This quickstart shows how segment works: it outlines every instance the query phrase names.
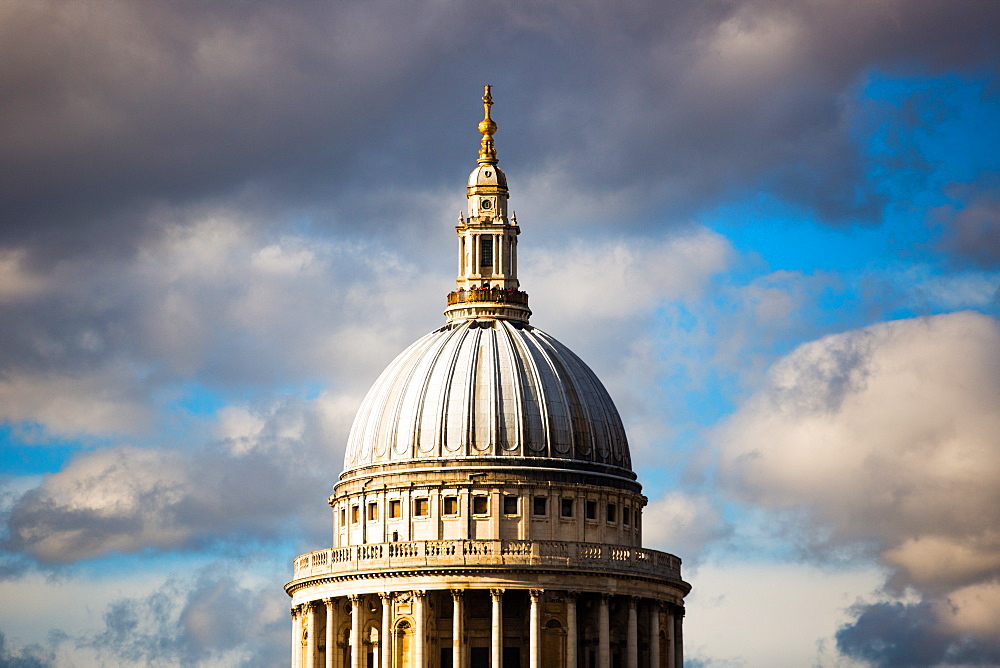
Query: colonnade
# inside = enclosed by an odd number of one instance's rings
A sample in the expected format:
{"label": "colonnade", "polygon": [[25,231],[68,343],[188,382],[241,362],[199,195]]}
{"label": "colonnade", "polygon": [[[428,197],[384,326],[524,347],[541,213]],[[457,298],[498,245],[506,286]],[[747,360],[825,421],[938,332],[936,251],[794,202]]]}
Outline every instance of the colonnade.
{"label": "colonnade", "polygon": [[[489,589],[489,624],[488,647],[483,647],[485,638],[470,646],[467,595],[483,590],[416,590],[320,599],[292,607],[292,668],[450,668],[499,668],[521,664],[526,653],[527,668],[549,668],[559,665],[568,668],[683,668],[682,607],[653,599],[630,596],[562,591],[527,590],[527,610],[518,610],[518,633],[522,633],[525,616],[527,625],[527,653],[510,631],[505,635],[504,594],[518,590]],[[440,605],[450,596],[450,636],[431,623],[447,617],[444,610],[432,621],[428,596],[435,594]],[[543,657],[543,632],[557,630],[559,647]],[[322,646],[317,635],[321,623],[324,629]],[[557,612],[545,602],[555,600]],[[508,610],[506,622],[510,624],[513,611]],[[616,611],[612,631],[612,606]],[[581,602],[586,606],[582,615],[579,609]]]}

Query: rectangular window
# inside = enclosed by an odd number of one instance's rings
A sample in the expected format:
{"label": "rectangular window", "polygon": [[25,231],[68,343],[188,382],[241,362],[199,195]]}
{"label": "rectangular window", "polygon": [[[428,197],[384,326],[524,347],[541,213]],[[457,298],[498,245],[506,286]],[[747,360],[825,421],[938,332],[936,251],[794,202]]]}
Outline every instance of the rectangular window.
{"label": "rectangular window", "polygon": [[398,500],[389,500],[389,517],[395,519],[401,517],[401,501],[397,499]]}
{"label": "rectangular window", "polygon": [[425,517],[429,515],[429,500],[426,498],[419,498],[414,500],[414,515],[418,517]]}
{"label": "rectangular window", "polygon": [[458,515],[458,498],[454,496],[448,496],[443,498],[443,513],[446,515]]}
{"label": "rectangular window", "polygon": [[538,516],[543,516],[547,515],[547,497],[543,496],[535,496],[533,499],[533,515]]}
{"label": "rectangular window", "polygon": [[358,505],[354,505],[351,509],[351,522],[357,524],[360,520],[360,509]]}
{"label": "rectangular window", "polygon": [[342,508],[340,510],[340,525],[344,527],[347,523],[346,518],[346,509]]}
{"label": "rectangular window", "polygon": [[630,525],[631,513],[631,509],[628,507],[623,507],[623,525],[626,527]]}
{"label": "rectangular window", "polygon": [[515,496],[505,495],[503,502],[503,512],[507,515],[514,515],[518,513],[518,498]]}
{"label": "rectangular window", "polygon": [[592,500],[587,500],[585,506],[586,519],[591,520],[597,520],[597,502]]}
{"label": "rectangular window", "polygon": [[493,237],[488,236],[486,237],[482,237],[480,241],[481,245],[480,262],[481,266],[486,267],[493,267]]}
{"label": "rectangular window", "polygon": [[606,516],[607,522],[611,523],[615,523],[617,520],[617,509],[616,504],[612,503],[608,503],[606,509]]}
{"label": "rectangular window", "polygon": [[367,519],[370,521],[378,520],[378,504],[375,502],[370,502],[368,505]]}
{"label": "rectangular window", "polygon": [[489,509],[488,497],[484,496],[473,496],[473,514],[487,514]]}
{"label": "rectangular window", "polygon": [[572,518],[574,513],[574,499],[561,498],[560,513],[562,518]]}

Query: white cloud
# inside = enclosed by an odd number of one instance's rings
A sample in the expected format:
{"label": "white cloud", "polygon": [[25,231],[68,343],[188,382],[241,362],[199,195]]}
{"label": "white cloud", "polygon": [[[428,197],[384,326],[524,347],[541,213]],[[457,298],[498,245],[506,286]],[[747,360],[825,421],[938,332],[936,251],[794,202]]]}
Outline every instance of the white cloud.
{"label": "white cloud", "polygon": [[[979,609],[997,602],[990,594],[958,595],[960,585],[986,586],[1000,576],[1000,415],[1000,322],[974,312],[960,313],[890,322],[831,336],[801,346],[773,367],[766,387],[749,400],[717,433],[723,476],[745,501],[789,514],[802,521],[800,537],[819,555],[829,549],[869,550],[893,570],[889,584],[897,591],[909,585],[936,602],[946,595],[955,612],[948,617],[950,627],[978,634]],[[991,611],[1000,617],[1000,606]]]}

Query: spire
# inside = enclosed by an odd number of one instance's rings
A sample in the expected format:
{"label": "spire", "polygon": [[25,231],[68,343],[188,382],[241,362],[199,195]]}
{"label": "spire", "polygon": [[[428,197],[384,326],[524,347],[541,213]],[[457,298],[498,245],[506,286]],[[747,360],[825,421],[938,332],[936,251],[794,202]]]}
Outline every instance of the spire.
{"label": "spire", "polygon": [[484,94],[482,98],[484,109],[484,119],[479,123],[478,128],[479,132],[483,135],[479,152],[479,163],[496,164],[497,158],[492,135],[496,133],[497,127],[494,121],[490,118],[490,113],[493,102],[491,94],[491,85],[484,85]]}
{"label": "spire", "polygon": [[459,270],[456,289],[448,295],[448,307],[445,311],[449,322],[500,318],[526,324],[531,313],[527,303],[528,295],[520,290],[517,275],[517,239],[519,228],[515,218],[507,219],[508,191],[506,177],[498,165],[493,140],[497,127],[490,115],[493,103],[490,85],[485,85],[483,97],[484,117],[477,127],[482,137],[478,163],[469,176],[467,191],[468,213],[464,216],[460,213],[457,228],[459,247]]}

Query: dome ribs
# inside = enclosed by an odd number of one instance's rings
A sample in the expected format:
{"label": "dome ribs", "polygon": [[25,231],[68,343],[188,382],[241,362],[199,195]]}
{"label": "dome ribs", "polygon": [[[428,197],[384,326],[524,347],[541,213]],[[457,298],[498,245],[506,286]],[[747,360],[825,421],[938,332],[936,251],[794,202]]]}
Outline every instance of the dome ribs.
{"label": "dome ribs", "polygon": [[500,320],[499,325],[504,333],[504,337],[497,337],[503,343],[498,346],[498,360],[501,359],[499,354],[501,347],[505,354],[500,368],[502,376],[510,379],[510,387],[500,385],[506,393],[501,398],[499,418],[500,430],[499,435],[502,455],[521,454],[524,448],[524,397],[523,368],[516,353],[513,341],[514,335],[513,327],[506,321]]}
{"label": "dome ribs", "polygon": [[527,428],[524,440],[526,447],[522,449],[521,456],[545,456],[538,453],[550,453],[548,415],[544,384],[540,376],[539,370],[533,355],[527,349],[527,338],[522,331],[519,336],[512,337],[519,354],[518,359],[523,378],[526,380],[524,398],[524,414]]}
{"label": "dome ribs", "polygon": [[592,425],[592,406],[596,403],[593,392],[588,392],[588,388],[578,386],[581,371],[579,361],[570,351],[543,332],[536,332],[539,342],[550,350],[550,358],[558,364],[562,370],[562,375],[567,381],[564,385],[570,397],[568,404],[569,409],[571,458],[587,461],[593,459],[594,447],[594,435]]}
{"label": "dome ribs", "polygon": [[560,374],[560,370],[544,343],[544,339],[533,331],[525,334],[534,344],[529,349],[544,384],[545,410],[544,416],[547,423],[547,456],[555,458],[572,458],[573,446],[569,404],[565,390],[567,384],[572,384],[572,379],[565,374]]}
{"label": "dome ribs", "polygon": [[626,437],[618,412],[600,380],[578,356],[545,332],[502,319],[463,322],[438,330],[418,340],[389,365],[363,401],[351,431],[345,458],[345,477],[353,470],[382,465],[426,465],[435,462],[470,460],[508,460],[513,465],[547,466],[543,460],[560,461],[559,466],[610,467],[612,474],[633,478]]}

